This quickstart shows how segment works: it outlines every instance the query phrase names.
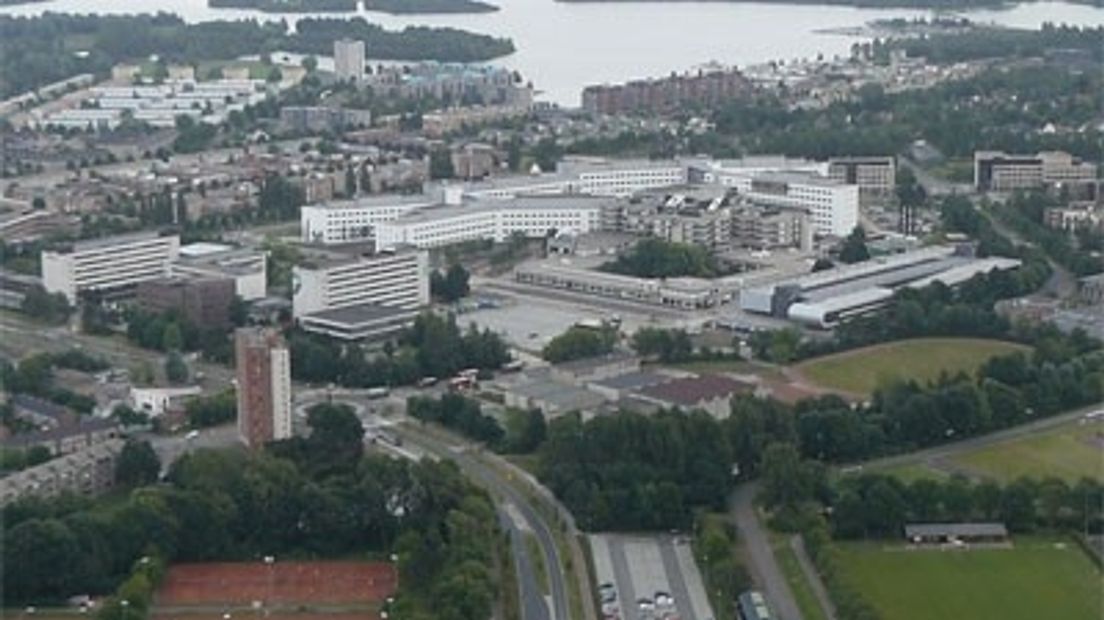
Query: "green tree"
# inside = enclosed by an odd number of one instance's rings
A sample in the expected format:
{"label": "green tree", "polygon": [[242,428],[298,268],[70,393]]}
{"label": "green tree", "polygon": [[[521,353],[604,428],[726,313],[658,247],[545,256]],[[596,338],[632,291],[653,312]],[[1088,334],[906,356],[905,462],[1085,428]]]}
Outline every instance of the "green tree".
{"label": "green tree", "polygon": [[149,442],[130,439],[125,443],[116,463],[115,478],[118,484],[126,486],[139,486],[156,482],[159,476],[161,466],[159,458]]}
{"label": "green tree", "polygon": [[169,382],[175,384],[181,384],[186,383],[189,379],[189,369],[180,352],[176,350],[172,350],[167,354],[165,362],[165,375]]}
{"label": "green tree", "polygon": [[846,264],[851,264],[864,261],[869,259],[870,255],[866,245],[866,237],[864,229],[860,226],[856,226],[855,228],[843,242],[839,255],[839,260]]}
{"label": "green tree", "polygon": [[455,170],[453,165],[450,151],[446,148],[437,148],[430,152],[429,159],[429,175],[431,179],[452,179],[455,175]]}
{"label": "green tree", "polygon": [[542,350],[542,357],[549,362],[558,363],[606,354],[612,351],[618,337],[616,329],[611,327],[603,327],[599,329],[593,329],[575,326],[551,340]]}

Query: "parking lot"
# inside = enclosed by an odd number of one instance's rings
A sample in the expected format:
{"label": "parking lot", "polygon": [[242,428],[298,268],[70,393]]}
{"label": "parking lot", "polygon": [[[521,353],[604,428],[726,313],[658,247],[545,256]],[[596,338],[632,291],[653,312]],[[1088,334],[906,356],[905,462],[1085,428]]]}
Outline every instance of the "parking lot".
{"label": "parking lot", "polygon": [[615,534],[596,534],[588,536],[602,600],[603,618],[627,620],[712,620],[713,614],[687,538],[665,535],[650,536]]}

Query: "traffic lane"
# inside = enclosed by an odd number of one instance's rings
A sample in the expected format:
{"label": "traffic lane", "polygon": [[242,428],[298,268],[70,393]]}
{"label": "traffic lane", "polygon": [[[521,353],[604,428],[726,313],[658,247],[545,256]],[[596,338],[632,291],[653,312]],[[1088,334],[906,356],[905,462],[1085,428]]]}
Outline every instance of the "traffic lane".
{"label": "traffic lane", "polygon": [[500,522],[507,531],[511,542],[511,551],[514,561],[518,577],[518,583],[522,609],[522,617],[528,620],[550,620],[550,616],[533,562],[529,555],[523,531],[518,526],[506,510],[500,508],[498,512]]}
{"label": "traffic lane", "polygon": [[[455,461],[465,471],[493,493],[513,503],[535,534],[544,556],[545,564],[548,570],[549,583],[553,606],[552,617],[558,620],[567,620],[568,609],[565,580],[555,540],[548,526],[527,500],[496,473],[469,456],[465,455],[463,450],[427,436],[413,433],[409,428],[402,429],[396,428],[407,440],[420,444],[441,456]],[[521,553],[527,553],[527,549],[522,548]]]}

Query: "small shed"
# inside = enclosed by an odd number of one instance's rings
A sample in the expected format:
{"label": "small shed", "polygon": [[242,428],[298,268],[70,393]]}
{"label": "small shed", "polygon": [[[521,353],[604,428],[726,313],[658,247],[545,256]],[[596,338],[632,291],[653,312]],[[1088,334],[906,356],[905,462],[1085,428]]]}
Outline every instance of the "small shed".
{"label": "small shed", "polygon": [[904,529],[906,539],[915,544],[970,543],[995,542],[1005,542],[1008,537],[1008,531],[1003,523],[995,522],[963,522],[961,523],[939,523],[907,524]]}

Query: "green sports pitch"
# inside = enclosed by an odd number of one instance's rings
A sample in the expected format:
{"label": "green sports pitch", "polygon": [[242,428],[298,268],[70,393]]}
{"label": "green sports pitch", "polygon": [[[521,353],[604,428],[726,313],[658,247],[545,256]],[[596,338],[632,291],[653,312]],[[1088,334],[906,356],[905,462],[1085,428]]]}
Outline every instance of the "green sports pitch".
{"label": "green sports pitch", "polygon": [[1030,349],[1022,345],[998,340],[965,338],[920,338],[886,343],[811,359],[796,366],[796,370],[808,381],[821,387],[857,395],[868,395],[881,385],[900,380],[913,380],[924,383],[936,380],[943,373],[954,374],[960,372],[971,373],[992,357]]}
{"label": "green sports pitch", "polygon": [[1098,620],[1104,616],[1103,581],[1099,570],[1075,543],[1056,539],[1018,538],[1011,548],[929,549],[907,549],[902,545],[889,547],[876,543],[840,543],[840,567],[846,580],[873,606],[884,620],[944,620],[948,619],[995,620],[1036,620],[1044,618],[1070,620]]}

